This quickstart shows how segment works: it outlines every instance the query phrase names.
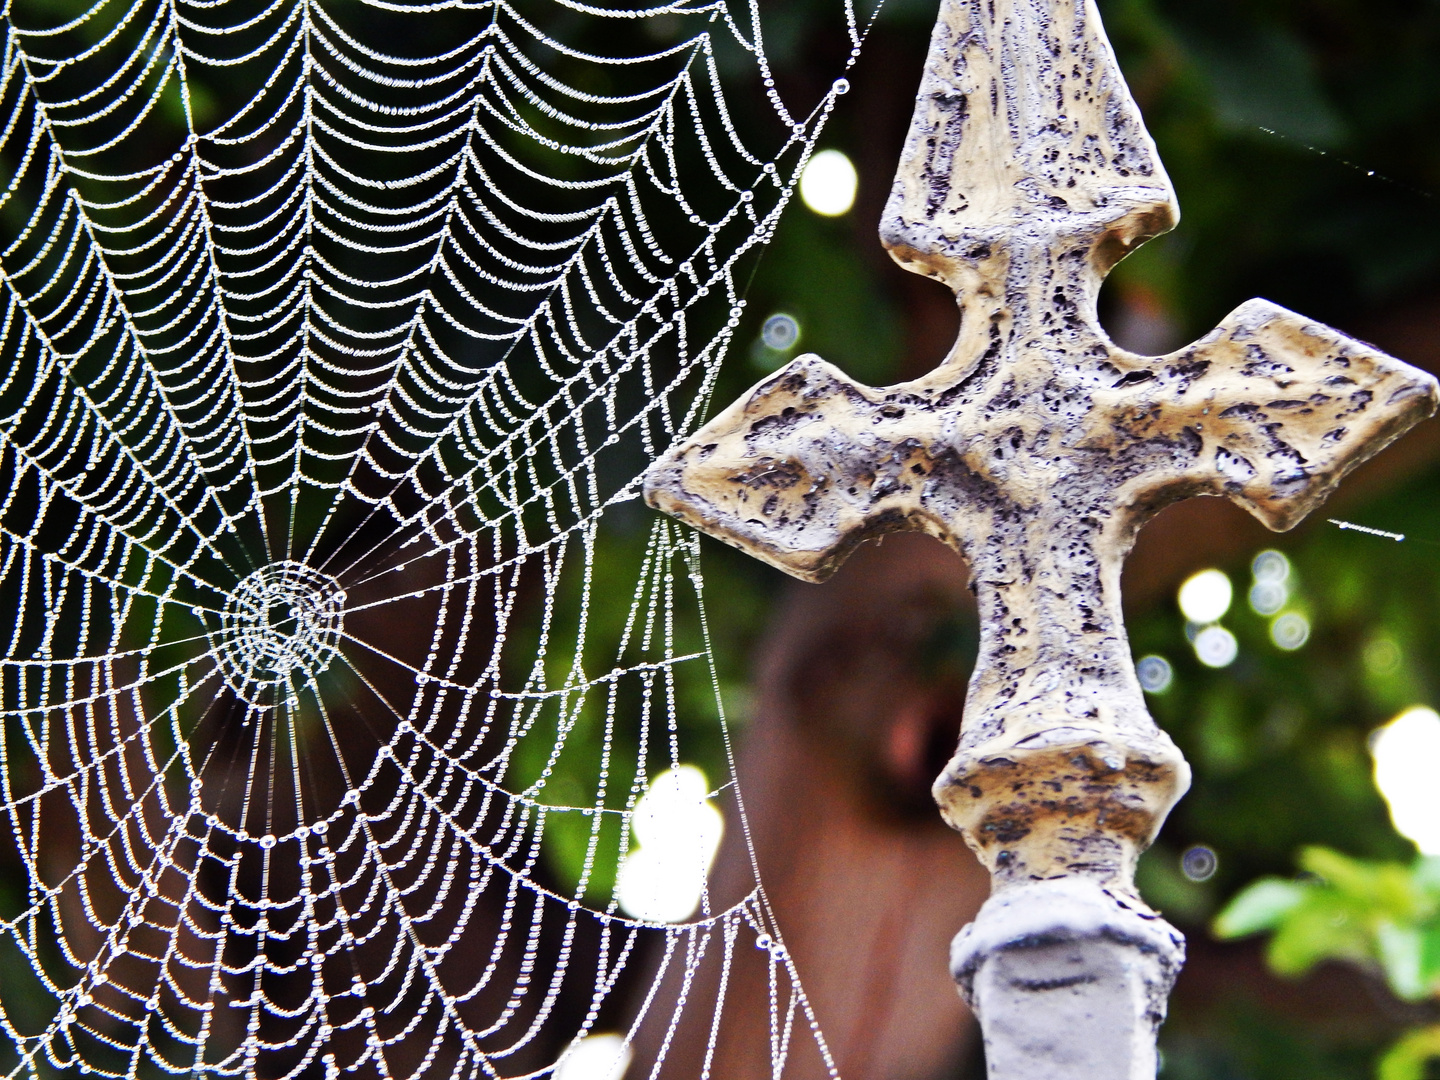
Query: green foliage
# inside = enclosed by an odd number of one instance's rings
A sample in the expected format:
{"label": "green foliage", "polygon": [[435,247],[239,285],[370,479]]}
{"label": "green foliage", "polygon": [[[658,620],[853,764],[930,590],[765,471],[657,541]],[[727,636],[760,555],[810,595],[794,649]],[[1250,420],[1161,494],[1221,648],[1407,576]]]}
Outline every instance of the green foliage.
{"label": "green foliage", "polygon": [[[1210,669],[1196,658],[1179,611],[1168,602],[1128,619],[1134,655],[1163,655],[1175,668],[1172,687],[1148,701],[1153,715],[1176,740],[1195,770],[1195,784],[1173,813],[1156,850],[1142,861],[1142,889],[1161,879],[1148,865],[1160,860],[1173,865],[1186,846],[1202,842],[1219,854],[1219,870],[1211,881],[1196,884],[1170,875],[1171,895],[1152,898],[1167,911],[1183,906],[1175,894],[1190,898],[1189,925],[1203,922],[1219,899],[1258,877],[1286,873],[1300,847],[1322,845],[1376,859],[1403,860],[1410,854],[1409,844],[1395,832],[1373,780],[1367,741],[1370,733],[1406,707],[1440,701],[1440,676],[1429,659],[1440,654],[1440,562],[1420,539],[1440,536],[1440,477],[1425,476],[1356,512],[1361,519],[1417,538],[1401,544],[1336,529],[1320,520],[1275,543],[1290,559],[1289,598],[1280,612],[1262,616],[1246,601],[1253,579],[1248,559],[1226,568],[1237,588],[1234,604],[1222,621],[1238,640],[1239,656],[1228,668]],[[1285,614],[1302,615],[1310,625],[1309,639],[1297,649],[1281,648],[1271,635],[1277,620]]]}
{"label": "green foliage", "polygon": [[1412,1031],[1395,1044],[1382,1058],[1377,1071],[1377,1080],[1423,1080],[1427,1064],[1432,1060],[1440,1058],[1440,1025],[1432,1025]]}
{"label": "green foliage", "polygon": [[[1175,921],[1197,928],[1237,889],[1214,923],[1225,938],[1270,931],[1269,956],[1277,970],[1296,974],[1327,958],[1346,959],[1378,971],[1401,999],[1434,995],[1440,975],[1440,862],[1402,863],[1408,847],[1394,832],[1371,781],[1366,735],[1407,705],[1440,701],[1440,561],[1423,540],[1440,541],[1440,478],[1432,473],[1346,514],[1418,538],[1401,546],[1317,524],[1280,542],[1296,567],[1288,611],[1305,615],[1312,631],[1303,649],[1283,650],[1270,637],[1274,619],[1245,605],[1246,565],[1228,567],[1242,587],[1226,624],[1240,641],[1240,659],[1221,671],[1196,661],[1179,614],[1167,605],[1129,620],[1136,656],[1159,652],[1175,666],[1175,684],[1150,704],[1196,768],[1195,785],[1140,868],[1143,891]],[[1440,4],[1432,0],[1099,0],[1108,30],[1182,201],[1185,224],[1119,265],[1107,293],[1146,292],[1192,337],[1208,331],[1226,310],[1257,294],[1342,326],[1440,283],[1440,77]],[[510,656],[540,656],[533,685],[558,692],[522,721],[506,784],[527,787],[547,812],[545,866],[562,888],[601,902],[612,889],[622,810],[671,755],[665,739],[640,750],[640,680],[601,686],[596,676],[640,657],[617,646],[636,607],[654,518],[634,502],[608,513],[587,578],[575,553],[559,586],[553,626],[574,627],[588,604],[586,647],[517,616]],[[879,200],[861,192],[862,213],[825,221],[792,203],[771,247],[755,256],[746,313],[712,400],[723,406],[784,356],[753,355],[763,319],[778,310],[796,315],[803,333],[797,351],[817,351],[859,378],[882,383],[899,371],[905,347],[899,271],[881,253],[873,231]],[[1168,1080],[1356,1080],[1371,1051],[1334,1047],[1259,1009],[1226,1012],[1224,1036],[1201,1041],[1181,1031],[1169,1049]],[[743,722],[747,669],[778,575],[713,542],[701,542],[705,596],[721,697],[732,720]],[[864,159],[878,133],[863,104],[881,78],[870,58],[904,56],[906,92],[916,84],[935,0],[885,0],[876,33],[822,142]],[[765,5],[766,48],[788,92],[842,47],[813,33],[834,0],[792,0]],[[728,773],[710,671],[698,661],[677,670],[673,690],[683,753],[719,784]],[[1416,1080],[1440,1047],[1440,1027],[1420,1027],[1397,1042],[1381,1062],[1380,1080]],[[1179,871],[1179,851],[1203,841],[1221,856],[1216,878],[1196,883]],[[190,109],[198,127],[225,113],[226,88],[190,84]],[[721,38],[717,64],[727,75],[748,70],[753,58]],[[608,744],[618,763],[595,815],[601,751]],[[677,653],[701,648],[701,626],[680,616]],[[161,122],[178,131],[188,122],[174,94],[162,101]],[[196,629],[177,617],[163,629],[166,643],[192,641]],[[0,909],[13,915],[24,901],[12,882],[0,882]],[[45,19],[87,8],[80,0],[43,0]],[[17,954],[0,963],[13,979],[29,979],[29,961]],[[127,646],[153,613],[136,607],[126,625]],[[677,588],[688,589],[688,565],[672,553]],[[1297,847],[1309,878],[1285,879]],[[641,615],[663,601],[653,587],[640,596]],[[47,1019],[38,1013],[11,1016],[26,1031]],[[506,686],[524,683],[531,672],[507,672]],[[31,997],[6,991],[23,1013]]]}
{"label": "green foliage", "polygon": [[1440,858],[1422,858],[1413,865],[1352,859],[1327,848],[1311,847],[1300,852],[1300,867],[1309,876],[1293,882],[1267,876],[1242,890],[1215,919],[1214,930],[1220,938],[1232,938],[1263,931],[1272,931],[1266,958],[1274,970],[1288,976],[1301,975],[1323,960],[1339,959],[1372,966],[1383,974],[1392,993],[1405,1000],[1420,1000],[1440,991]]}
{"label": "green foliage", "polygon": [[[1178,193],[1185,217],[1179,229],[1120,263],[1102,297],[1102,318],[1122,299],[1145,296],[1175,324],[1176,345],[1199,336],[1242,301],[1260,295],[1352,331],[1402,301],[1434,294],[1440,284],[1440,116],[1440,4],[1426,0],[1098,0],[1109,34]],[[1223,621],[1241,646],[1235,664],[1216,671],[1197,661],[1183,619],[1170,603],[1131,613],[1127,620],[1135,655],[1163,654],[1175,668],[1174,684],[1149,705],[1192,763],[1196,781],[1138,871],[1144,895],[1194,936],[1246,882],[1267,880],[1224,912],[1233,932],[1259,932],[1310,893],[1308,883],[1287,880],[1297,849],[1326,847],[1378,862],[1404,863],[1412,849],[1394,830],[1372,781],[1368,734],[1407,706],[1440,702],[1440,560],[1424,540],[1440,542],[1440,476],[1430,473],[1368,500],[1352,498],[1342,516],[1412,536],[1404,545],[1337,530],[1320,520],[1262,544],[1285,551],[1294,566],[1290,601],[1277,615],[1260,615],[1247,604],[1249,556],[1225,567],[1238,586],[1235,606]],[[796,352],[817,351],[856,377],[880,383],[897,377],[906,359],[907,276],[884,257],[874,231],[902,131],[877,124],[877,98],[889,95],[906,110],[935,13],[935,0],[888,0],[821,145],[845,150],[861,167],[861,199],[850,216],[824,221],[792,202],[772,245],[757,257],[743,321],[713,400],[722,405]],[[1383,1029],[1338,1034],[1238,999],[1216,1005],[1208,1029],[1178,1006],[1165,1030],[1168,1080],[1360,1080],[1392,1033]],[[743,686],[746,661],[774,588],[774,575],[708,540],[701,543],[711,616],[725,688]],[[767,35],[779,82],[805,86],[806,70],[832,47],[803,26],[821,10],[820,0],[783,3],[785,27]],[[766,352],[758,341],[763,320],[777,311],[796,316],[803,336],[794,350]],[[1199,842],[1219,853],[1219,869],[1209,881],[1192,881],[1180,869],[1181,852]],[[1307,618],[1311,636],[1300,649],[1281,649],[1271,636],[1275,618],[1290,612]],[[1404,986],[1407,938],[1392,928],[1383,955]],[[1384,967],[1379,934],[1361,948],[1340,929],[1355,955],[1379,972]]]}
{"label": "green foliage", "polygon": [[[1391,992],[1403,1000],[1415,1001],[1440,996],[1440,858],[1421,858],[1412,865],[1352,859],[1330,849],[1315,847],[1302,850],[1299,862],[1307,876],[1293,882],[1267,876],[1255,882],[1236,895],[1214,921],[1214,932],[1223,939],[1271,931],[1266,957],[1272,969],[1283,975],[1298,976],[1325,960],[1341,960],[1366,966],[1382,974]],[[1422,1080],[1429,1060],[1440,1057],[1440,1024],[1407,1032],[1381,1059],[1377,1072],[1378,1080]]]}
{"label": "green foliage", "polygon": [[[799,353],[817,352],[859,380],[882,384],[891,376],[901,353],[902,343],[899,314],[884,299],[871,268],[853,255],[854,234],[851,226],[801,210],[790,217],[765,255],[761,268],[764,285],[786,284],[776,295],[783,296],[784,311],[797,319],[802,332],[796,348],[783,353],[752,348],[750,377],[755,378]],[[763,320],[771,311],[757,309],[751,314]]]}
{"label": "green foliage", "polygon": [[1220,938],[1233,938],[1274,929],[1307,898],[1307,888],[1305,883],[1267,877],[1254,882],[1233,899],[1216,919],[1215,932]]}
{"label": "green foliage", "polygon": [[1348,1080],[1369,1075],[1368,1055],[1306,1031],[1301,1031],[1267,1010],[1232,1001],[1222,1005],[1219,1011],[1223,1027],[1219,1037],[1200,1039],[1187,1035],[1175,1036],[1172,1030],[1166,1030],[1161,1077],[1165,1080],[1251,1080],[1262,1077],[1266,1080]]}
{"label": "green foliage", "polygon": [[[1294,974],[1333,958],[1371,970],[1399,999],[1433,1001],[1440,973],[1440,861],[1412,861],[1414,848],[1395,832],[1373,781],[1367,737],[1403,709],[1440,700],[1433,657],[1440,653],[1440,563],[1430,542],[1440,538],[1440,480],[1430,473],[1344,514],[1410,536],[1403,544],[1335,529],[1321,520],[1272,544],[1290,557],[1289,599],[1280,613],[1261,616],[1246,600],[1252,577],[1248,559],[1226,568],[1237,587],[1233,609],[1221,620],[1240,642],[1235,663],[1213,670],[1196,660],[1180,613],[1167,603],[1129,620],[1135,655],[1164,654],[1175,668],[1174,683],[1149,706],[1195,766],[1195,784],[1167,823],[1160,844],[1142,859],[1138,880],[1146,896],[1194,936],[1221,909],[1213,928],[1226,939],[1272,931],[1265,948],[1275,971]],[[1419,1034],[1408,1035],[1382,1058],[1400,1028],[1422,1023],[1431,1004],[1401,1012],[1392,1027],[1365,1021],[1338,1033],[1250,1002],[1238,976],[1229,1003],[1217,1003],[1207,1021],[1188,1019],[1180,1008],[1167,1026],[1165,1079],[1277,1080],[1292,1075],[1360,1080],[1381,1058],[1388,1080],[1422,1080],[1425,1064]],[[1179,851],[1202,842],[1219,853],[1219,870],[1211,881],[1189,882],[1179,870]],[[1289,611],[1306,616],[1311,636],[1298,650],[1282,649],[1270,635],[1276,619]],[[1304,1046],[1304,1055],[1270,1053],[1275,1046]],[[1297,849],[1306,877],[1290,879]]]}

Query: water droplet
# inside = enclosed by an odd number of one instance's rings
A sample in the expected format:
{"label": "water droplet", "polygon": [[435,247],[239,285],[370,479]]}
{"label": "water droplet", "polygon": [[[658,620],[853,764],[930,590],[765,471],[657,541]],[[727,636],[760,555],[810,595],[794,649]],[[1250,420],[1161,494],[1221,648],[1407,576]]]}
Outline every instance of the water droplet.
{"label": "water droplet", "polygon": [[847,79],[843,78],[838,78],[833,84],[833,89],[835,94],[842,95],[849,91],[850,85]]}
{"label": "water droplet", "polygon": [[[261,568],[242,580],[226,600],[218,629],[210,635],[210,646],[224,677],[237,696],[256,709],[272,708],[271,696],[287,692],[293,678],[310,686],[336,655],[342,631],[342,603],[336,599],[338,588],[332,577],[287,559]],[[287,694],[284,704],[294,706],[294,697]]]}

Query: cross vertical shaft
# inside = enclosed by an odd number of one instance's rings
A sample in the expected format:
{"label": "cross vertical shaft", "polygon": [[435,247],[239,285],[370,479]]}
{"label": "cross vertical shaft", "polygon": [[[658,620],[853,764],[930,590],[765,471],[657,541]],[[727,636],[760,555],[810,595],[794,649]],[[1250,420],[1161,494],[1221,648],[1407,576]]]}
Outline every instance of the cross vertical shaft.
{"label": "cross vertical shaft", "polygon": [[1119,571],[1140,526],[1168,503],[1200,493],[1232,498],[1276,530],[1294,526],[1355,466],[1437,408],[1432,377],[1264,300],[1245,303],[1202,340],[1165,357],[1141,357],[1114,346],[1096,321],[1096,294],[1116,261],[1179,218],[1171,187],[1112,56],[1092,0],[942,0],[911,127],[881,228],[881,240],[903,266],[943,281],[958,296],[961,332],[945,362],[918,381],[878,389],[860,385],[814,355],[797,358],[660,459],[645,478],[650,503],[805,580],[823,580],[862,541],[897,529],[930,532],[967,557],[981,613],[981,643],[956,754],[934,786],[943,813],[991,870],[994,894],[956,942],[951,967],[984,1026],[992,1080],[1138,1080],[1155,1075],[1154,1037],[1183,954],[1183,940],[1134,893],[1133,866],[1190,780],[1183,757],[1148,715],[1131,660],[1120,610]]}

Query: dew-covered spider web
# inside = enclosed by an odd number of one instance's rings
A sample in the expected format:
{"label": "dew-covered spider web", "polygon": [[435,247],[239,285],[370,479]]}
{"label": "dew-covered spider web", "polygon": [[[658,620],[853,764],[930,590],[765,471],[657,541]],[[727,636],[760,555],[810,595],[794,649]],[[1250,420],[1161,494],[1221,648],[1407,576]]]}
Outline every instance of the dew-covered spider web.
{"label": "dew-covered spider web", "polygon": [[[658,776],[692,760],[688,739],[725,743],[694,538],[643,509],[637,481],[649,460],[698,423],[743,309],[743,273],[772,230],[844,79],[810,102],[784,101],[767,64],[761,10],[720,0],[629,10],[557,0],[416,3],[322,0],[5,0],[0,101],[0,585],[5,613],[0,736],[0,1075],[529,1076],[562,1073],[587,1034],[610,1029],[661,1060],[686,1010],[700,1010],[713,1047],[731,1002],[690,991],[702,957],[728,968],[737,949],[772,964],[768,1051],[778,1074],[798,1041],[824,1047],[758,887],[724,906],[707,894],[681,922],[625,910],[614,883],[636,843],[635,806]],[[861,35],[846,0],[834,0],[829,29],[855,57]],[[736,793],[722,773],[699,792],[700,810]]]}

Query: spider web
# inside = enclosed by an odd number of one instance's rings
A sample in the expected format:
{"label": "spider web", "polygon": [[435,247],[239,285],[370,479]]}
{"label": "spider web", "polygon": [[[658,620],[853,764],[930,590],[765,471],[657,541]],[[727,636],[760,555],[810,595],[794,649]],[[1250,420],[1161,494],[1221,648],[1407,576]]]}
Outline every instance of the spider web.
{"label": "spider web", "polygon": [[[742,312],[737,262],[768,237],[844,81],[797,115],[774,89],[756,6],[682,2],[635,11],[556,0],[430,4],[353,0],[112,0],[74,11],[7,0],[0,91],[0,357],[0,583],[9,625],[0,675],[3,835],[0,841],[0,1068],[7,1074],[326,1076],[546,1076],[577,1039],[604,1023],[675,1030],[699,956],[772,944],[771,1044],[778,1074],[796,1024],[819,1035],[759,890],[679,926],[628,917],[610,893],[637,800],[656,771],[682,762],[707,687],[710,730],[723,731],[694,538],[636,510],[639,474],[656,453],[696,424]],[[563,839],[580,852],[571,881],[546,868],[546,847]],[[592,627],[598,589],[630,599],[602,633]],[[830,17],[857,55],[860,38],[847,0]],[[741,119],[726,106],[728,84],[756,87]]]}

